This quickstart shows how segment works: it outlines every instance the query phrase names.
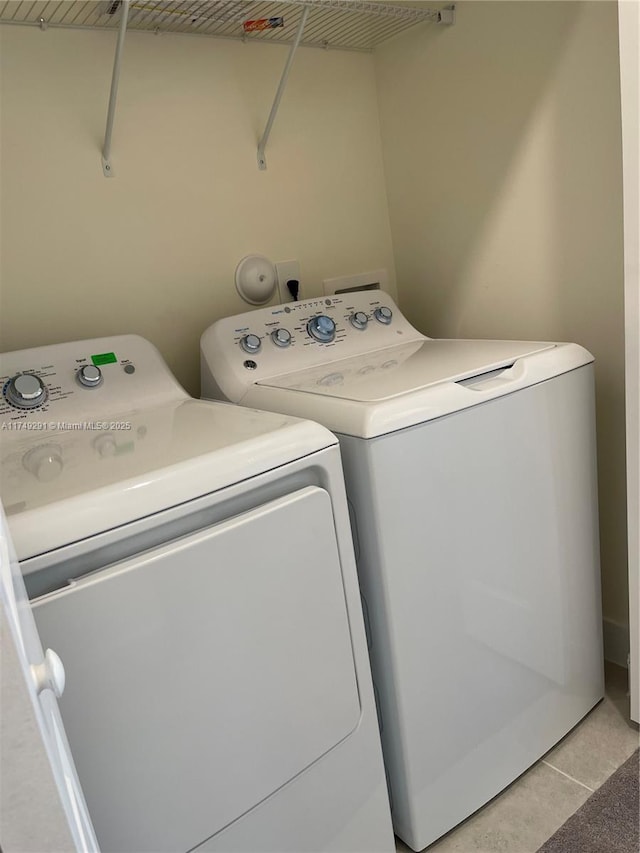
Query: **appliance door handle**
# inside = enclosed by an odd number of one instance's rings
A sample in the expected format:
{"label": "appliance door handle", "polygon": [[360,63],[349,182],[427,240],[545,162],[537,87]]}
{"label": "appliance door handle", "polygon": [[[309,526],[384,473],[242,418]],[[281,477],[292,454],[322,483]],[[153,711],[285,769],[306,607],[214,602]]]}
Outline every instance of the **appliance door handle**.
{"label": "appliance door handle", "polygon": [[37,665],[31,665],[30,669],[36,690],[38,695],[47,689],[51,689],[56,697],[60,698],[64,691],[66,680],[65,670],[62,661],[56,652],[51,649],[47,649],[42,663]]}

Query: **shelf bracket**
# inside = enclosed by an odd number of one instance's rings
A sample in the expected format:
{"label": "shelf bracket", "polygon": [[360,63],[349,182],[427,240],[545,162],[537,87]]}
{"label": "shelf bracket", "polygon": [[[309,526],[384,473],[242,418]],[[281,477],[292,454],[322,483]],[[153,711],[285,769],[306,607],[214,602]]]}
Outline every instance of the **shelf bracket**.
{"label": "shelf bracket", "polygon": [[299,45],[310,9],[310,7],[305,6],[302,13],[294,41],[292,44],[267,122],[264,132],[258,144],[257,154],[258,168],[261,170],[266,170],[265,148],[272,128],[290,71],[295,53]]}
{"label": "shelf bracket", "polygon": [[443,8],[438,11],[437,23],[449,25],[455,24],[456,20],[456,12],[455,5],[451,5]]}
{"label": "shelf bracket", "polygon": [[119,80],[124,42],[128,19],[130,0],[123,0],[113,71],[104,142],[102,153],[102,165],[104,177],[113,177],[113,171],[110,157],[112,136]]}

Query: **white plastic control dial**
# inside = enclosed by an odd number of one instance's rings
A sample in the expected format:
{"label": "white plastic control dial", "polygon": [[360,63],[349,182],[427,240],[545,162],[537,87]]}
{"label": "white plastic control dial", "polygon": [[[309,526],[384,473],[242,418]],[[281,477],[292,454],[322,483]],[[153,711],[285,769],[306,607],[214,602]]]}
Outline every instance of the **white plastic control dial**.
{"label": "white plastic control dial", "polygon": [[368,322],[368,318],[366,314],[362,311],[356,311],[351,315],[350,319],[351,325],[355,328],[359,330],[363,330],[367,328]]}
{"label": "white plastic control dial", "polygon": [[85,387],[90,388],[97,387],[102,384],[103,378],[100,368],[92,364],[90,365],[84,365],[78,370],[76,375],[79,383]]}
{"label": "white plastic control dial", "polygon": [[29,409],[34,408],[44,403],[47,398],[47,393],[45,385],[37,375],[29,373],[15,375],[9,380],[5,394],[7,401],[18,408],[25,409]]}
{"label": "white plastic control dial", "polygon": [[244,351],[251,354],[255,353],[259,351],[261,347],[261,340],[257,335],[253,334],[248,334],[241,339],[240,344]]}
{"label": "white plastic control dial", "polygon": [[375,319],[379,322],[387,325],[391,323],[393,314],[391,309],[385,306],[381,306],[376,308],[374,312]]}
{"label": "white plastic control dial", "polygon": [[329,343],[334,339],[335,335],[336,325],[334,321],[326,315],[319,315],[310,319],[307,325],[307,330],[310,336],[316,340],[323,343]]}
{"label": "white plastic control dial", "polygon": [[292,337],[290,332],[285,328],[280,328],[271,332],[271,338],[274,344],[279,347],[286,347],[290,345]]}

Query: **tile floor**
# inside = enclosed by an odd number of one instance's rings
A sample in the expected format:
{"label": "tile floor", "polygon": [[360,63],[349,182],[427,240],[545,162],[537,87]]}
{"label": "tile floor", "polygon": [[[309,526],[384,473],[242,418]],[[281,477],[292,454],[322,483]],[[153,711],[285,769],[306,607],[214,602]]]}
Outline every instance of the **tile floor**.
{"label": "tile floor", "polygon": [[[428,848],[428,853],[534,853],[635,750],[639,743],[638,726],[630,721],[626,670],[608,662],[605,666],[606,695],[603,701],[549,753],[501,794],[452,831]],[[408,847],[396,838],[396,853],[411,853]]]}

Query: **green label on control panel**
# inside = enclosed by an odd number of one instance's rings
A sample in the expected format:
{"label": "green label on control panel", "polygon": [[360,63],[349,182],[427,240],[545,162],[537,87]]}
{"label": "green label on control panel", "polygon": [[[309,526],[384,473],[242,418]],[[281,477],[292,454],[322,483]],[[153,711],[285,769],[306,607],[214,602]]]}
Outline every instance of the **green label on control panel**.
{"label": "green label on control panel", "polygon": [[101,366],[107,364],[114,363],[118,362],[116,356],[112,351],[111,353],[107,353],[92,355],[91,358],[92,361],[95,366]]}

